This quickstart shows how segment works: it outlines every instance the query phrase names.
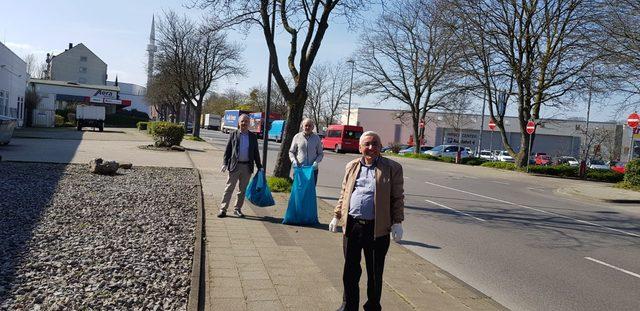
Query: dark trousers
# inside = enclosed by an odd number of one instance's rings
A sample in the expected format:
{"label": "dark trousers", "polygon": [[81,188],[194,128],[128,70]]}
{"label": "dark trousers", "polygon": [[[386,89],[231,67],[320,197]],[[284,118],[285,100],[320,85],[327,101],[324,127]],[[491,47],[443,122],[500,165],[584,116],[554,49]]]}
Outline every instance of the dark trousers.
{"label": "dark trousers", "polygon": [[382,291],[384,263],[385,259],[390,243],[390,239],[389,235],[379,237],[374,239],[374,223],[363,224],[359,223],[349,215],[347,222],[348,233],[347,231],[343,238],[343,248],[345,259],[345,263],[343,273],[343,278],[345,306],[346,311],[354,311],[359,309],[359,282],[362,271],[360,264],[362,251],[364,250],[365,259],[367,274],[367,301],[364,305],[364,310],[381,310],[380,300]]}

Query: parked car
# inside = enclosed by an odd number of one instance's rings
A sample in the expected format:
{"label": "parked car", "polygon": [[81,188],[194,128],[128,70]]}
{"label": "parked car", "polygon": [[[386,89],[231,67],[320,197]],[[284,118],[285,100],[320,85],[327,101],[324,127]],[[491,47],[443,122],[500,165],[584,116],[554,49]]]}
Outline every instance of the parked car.
{"label": "parked car", "polygon": [[535,160],[535,164],[538,165],[550,165],[552,164],[552,160],[550,156],[545,153],[536,153],[534,158]]}
{"label": "parked car", "polygon": [[461,151],[460,154],[461,158],[466,158],[470,156],[470,154],[465,147],[460,146],[456,145],[440,145],[422,153],[433,156],[440,157],[456,157],[460,147]]}
{"label": "parked car", "polygon": [[611,170],[624,174],[625,172],[626,163],[624,162],[616,161],[612,161],[611,163],[610,161],[610,166]]}
{"label": "parked car", "polygon": [[348,151],[353,152],[358,152],[359,148],[359,139],[363,132],[363,128],[360,126],[338,125],[329,125],[329,126],[326,132],[326,136],[322,139],[323,149],[333,149],[336,153],[340,153]]}
{"label": "parked car", "polygon": [[610,168],[611,167],[604,162],[605,161],[593,159],[589,161],[588,166],[589,169],[604,170],[609,170]]}
{"label": "parked car", "polygon": [[[413,153],[415,149],[414,150],[415,146],[411,146],[413,147],[410,147],[400,150],[398,154],[403,155],[407,153]],[[425,152],[430,150],[434,148],[430,146],[421,146],[420,148],[420,152],[418,153],[425,153]]]}
{"label": "parked car", "polygon": [[579,162],[575,157],[567,156],[561,156],[556,160],[556,164],[559,165],[560,165],[579,166]]}
{"label": "parked car", "polygon": [[[409,148],[409,145],[405,144],[400,144],[398,145],[399,149],[398,151],[401,151],[405,149]],[[386,146],[381,149],[381,152],[391,152],[392,148],[392,146]]]}
{"label": "parked car", "polygon": [[478,155],[479,158],[491,161],[493,161],[495,157],[494,156],[492,152],[488,150],[481,150]]}
{"label": "parked car", "polygon": [[506,151],[499,151],[497,156],[497,160],[503,162],[515,162],[514,158]]}

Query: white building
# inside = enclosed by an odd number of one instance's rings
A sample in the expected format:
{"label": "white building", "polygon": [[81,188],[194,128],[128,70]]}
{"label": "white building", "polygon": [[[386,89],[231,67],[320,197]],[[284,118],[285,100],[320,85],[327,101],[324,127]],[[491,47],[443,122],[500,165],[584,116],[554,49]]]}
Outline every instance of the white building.
{"label": "white building", "polygon": [[25,114],[25,93],[28,77],[26,70],[26,62],[19,57],[8,48],[4,44],[0,43],[0,115],[16,118],[18,127],[24,126]]}
{"label": "white building", "polygon": [[74,83],[93,85],[106,85],[107,75],[107,64],[103,61],[83,44],[81,43],[74,46],[69,42],[69,48],[60,54],[52,56],[47,55],[49,80],[76,82]]}
{"label": "white building", "polygon": [[[486,115],[483,123],[481,115],[471,114],[458,115],[439,112],[428,112],[425,119],[424,145],[433,146],[444,144],[457,144],[460,139],[460,144],[476,150],[481,143],[480,149],[504,150],[504,146],[500,132],[497,128],[493,131],[487,128],[491,116]],[[579,156],[585,140],[584,130],[585,126],[585,121],[553,119],[541,119],[537,128],[532,152],[545,152],[552,156]],[[370,130],[377,132],[381,137],[383,145],[394,143],[406,144],[413,135],[412,123],[408,115],[402,118],[402,111],[395,109],[363,108],[351,108],[349,124],[362,126],[365,131]],[[624,125],[613,122],[591,122],[589,133],[606,133],[609,137],[604,141],[597,143],[602,154],[612,154],[614,158],[624,161],[628,159],[631,131]],[[518,118],[506,116],[505,121],[506,139],[513,148],[518,150],[520,143],[520,131]],[[347,124],[347,110],[342,113],[341,124]],[[483,124],[482,136],[480,129]]]}
{"label": "white building", "polygon": [[33,126],[42,127],[52,127],[56,124],[54,118],[56,109],[64,109],[71,104],[82,104],[100,105],[106,107],[106,114],[116,113],[116,109],[131,106],[131,101],[126,99],[119,99],[119,93],[120,89],[118,86],[96,85],[79,84],[74,82],[37,79],[29,79],[30,87],[34,88],[36,92],[41,98],[41,100],[34,112]]}
{"label": "white building", "polygon": [[[119,98],[124,101],[130,101],[131,105],[125,108],[127,110],[135,110],[146,113],[150,116],[150,108],[145,98],[146,94],[146,88],[137,84],[117,82],[117,85],[120,89],[119,94]],[[112,81],[107,81],[107,86],[115,86],[116,82]]]}

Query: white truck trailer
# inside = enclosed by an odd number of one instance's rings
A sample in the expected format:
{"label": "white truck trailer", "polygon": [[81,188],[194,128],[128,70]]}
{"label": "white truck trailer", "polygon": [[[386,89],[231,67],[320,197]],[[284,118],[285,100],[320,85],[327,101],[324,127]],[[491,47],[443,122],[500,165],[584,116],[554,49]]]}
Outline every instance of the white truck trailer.
{"label": "white truck trailer", "polygon": [[76,112],[77,130],[81,131],[83,126],[84,127],[90,126],[88,127],[98,128],[101,133],[104,127],[105,115],[105,106],[81,105],[76,106]]}
{"label": "white truck trailer", "polygon": [[219,115],[209,114],[205,114],[204,119],[204,128],[215,130],[220,130],[221,126],[221,121],[222,117]]}

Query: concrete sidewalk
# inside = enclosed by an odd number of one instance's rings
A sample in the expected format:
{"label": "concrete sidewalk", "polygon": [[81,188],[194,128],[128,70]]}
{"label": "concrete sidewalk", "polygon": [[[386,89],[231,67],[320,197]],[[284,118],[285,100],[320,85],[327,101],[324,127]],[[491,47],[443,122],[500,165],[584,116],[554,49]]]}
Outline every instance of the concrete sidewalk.
{"label": "concrete sidewalk", "polygon": [[[326,225],[330,221],[332,207],[319,200],[319,214],[321,225],[314,227],[288,226],[281,223],[286,208],[288,195],[275,194],[277,206],[265,208],[254,207],[247,201],[243,209],[247,217],[242,219],[231,216],[220,219],[216,216],[227,175],[219,172],[222,162],[222,151],[208,144],[186,141],[182,144],[191,150],[189,154],[195,166],[201,173],[205,202],[206,260],[205,274],[206,282],[205,310],[335,310],[340,306],[342,299],[342,235],[329,232]],[[396,243],[392,242],[387,258],[384,281],[382,304],[385,310],[499,310],[504,308],[494,301]],[[366,301],[366,273],[361,280],[361,305]]]}

